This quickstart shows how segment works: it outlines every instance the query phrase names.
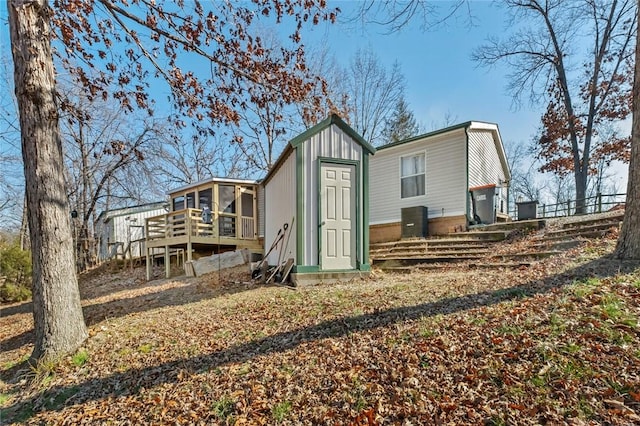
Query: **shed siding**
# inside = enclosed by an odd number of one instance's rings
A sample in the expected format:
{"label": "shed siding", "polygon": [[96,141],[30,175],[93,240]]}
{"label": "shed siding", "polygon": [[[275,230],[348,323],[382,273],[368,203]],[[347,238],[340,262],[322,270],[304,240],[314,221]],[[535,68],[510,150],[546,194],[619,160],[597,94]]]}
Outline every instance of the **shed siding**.
{"label": "shed siding", "polygon": [[[296,212],[296,159],[295,150],[291,152],[278,170],[266,184],[264,190],[264,198],[269,201],[265,205],[264,234],[265,238],[264,243],[266,253],[272,245],[278,234],[278,230],[283,228],[284,223],[290,223]],[[282,253],[282,258],[286,259],[292,256],[295,260],[296,246],[296,228],[295,224],[289,228],[287,232],[291,232],[290,237],[285,236],[284,243],[288,242],[286,253]],[[277,264],[281,246],[276,250],[274,249],[268,258],[268,263],[272,265]]]}
{"label": "shed siding", "polygon": [[499,189],[499,195],[496,206],[499,212],[502,203],[503,210],[506,209],[506,195],[507,188],[501,185],[506,179],[505,173],[502,167],[496,146],[496,142],[493,132],[488,130],[472,130],[469,135],[469,188],[491,184],[495,184]]}
{"label": "shed siding", "polygon": [[[304,208],[304,217],[296,220],[303,220],[303,229],[316,230],[316,232],[307,232],[303,237],[303,266],[318,265],[318,226],[319,210],[318,177],[319,173],[318,162],[319,157],[340,159],[345,160],[361,161],[363,151],[361,145],[354,140],[334,124],[313,136],[299,147],[303,149],[303,168]],[[359,196],[357,209],[358,215],[358,224],[362,224],[362,196]],[[362,177],[358,175],[359,194],[362,194]],[[362,253],[357,253],[358,259],[362,259]]]}
{"label": "shed siding", "polygon": [[[377,151],[370,161],[370,224],[392,223],[401,221],[401,208],[423,205],[427,206],[429,218],[434,218],[466,214],[467,173],[466,168],[466,135],[463,128],[450,133],[436,136],[432,138],[422,139]],[[425,152],[426,160],[426,183],[424,196],[402,199],[400,189],[400,157]]]}

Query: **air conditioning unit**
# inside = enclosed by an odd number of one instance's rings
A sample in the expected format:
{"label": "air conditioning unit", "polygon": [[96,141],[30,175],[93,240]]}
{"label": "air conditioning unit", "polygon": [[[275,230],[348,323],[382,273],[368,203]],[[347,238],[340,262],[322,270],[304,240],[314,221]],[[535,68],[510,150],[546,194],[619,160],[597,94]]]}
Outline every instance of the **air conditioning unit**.
{"label": "air conditioning unit", "polygon": [[414,206],[414,207],[401,208],[401,224],[402,228],[401,235],[402,238],[424,238],[428,236],[428,210],[426,206]]}

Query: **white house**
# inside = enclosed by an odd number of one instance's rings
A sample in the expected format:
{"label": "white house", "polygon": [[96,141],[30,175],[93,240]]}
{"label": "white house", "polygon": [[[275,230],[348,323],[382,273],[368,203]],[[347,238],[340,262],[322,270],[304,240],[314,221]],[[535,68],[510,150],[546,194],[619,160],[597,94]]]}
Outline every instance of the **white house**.
{"label": "white house", "polygon": [[96,233],[99,239],[98,257],[101,262],[109,259],[126,257],[127,258],[143,256],[144,252],[145,228],[145,220],[150,217],[166,213],[169,206],[165,201],[109,210],[101,212],[96,223]]}
{"label": "white house", "polygon": [[273,250],[268,257],[268,263],[274,265],[285,259],[295,259],[292,279],[296,282],[341,278],[369,271],[368,198],[369,191],[368,174],[369,156],[376,150],[335,114],[290,141],[281,155],[263,181],[265,206],[265,252],[269,250],[285,223],[292,225],[279,250]]}
{"label": "white house", "polygon": [[[491,123],[470,121],[379,147],[370,164],[370,185],[371,191],[370,230],[371,242],[378,242],[399,240],[403,234],[402,214],[414,208],[426,216],[428,235],[439,235],[466,229],[470,224],[489,223],[507,219],[508,193],[510,173],[498,126]],[[411,224],[405,221],[404,226],[413,226],[413,216]]]}

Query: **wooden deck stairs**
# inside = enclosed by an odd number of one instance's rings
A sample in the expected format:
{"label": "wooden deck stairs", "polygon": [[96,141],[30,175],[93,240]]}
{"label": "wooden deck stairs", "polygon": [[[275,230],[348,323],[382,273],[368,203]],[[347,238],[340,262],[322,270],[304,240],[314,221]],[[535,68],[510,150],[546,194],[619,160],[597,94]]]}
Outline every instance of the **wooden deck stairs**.
{"label": "wooden deck stairs", "polygon": [[604,215],[593,215],[564,219],[564,223],[560,224],[555,220],[534,220],[503,223],[474,228],[466,232],[460,232],[441,237],[431,237],[424,239],[405,239],[393,242],[370,244],[370,260],[374,266],[386,271],[408,272],[415,269],[437,269],[449,267],[453,263],[463,263],[468,266],[477,268],[498,267],[526,267],[543,258],[551,256],[582,244],[589,239],[602,237],[615,228],[619,227],[625,211]]}

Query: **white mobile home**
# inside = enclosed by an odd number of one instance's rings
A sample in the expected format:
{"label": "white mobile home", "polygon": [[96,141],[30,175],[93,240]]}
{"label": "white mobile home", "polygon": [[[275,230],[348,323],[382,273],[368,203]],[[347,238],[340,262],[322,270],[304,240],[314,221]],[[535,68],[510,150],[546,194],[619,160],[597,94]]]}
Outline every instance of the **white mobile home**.
{"label": "white mobile home", "polygon": [[109,259],[139,257],[144,254],[145,226],[145,220],[150,217],[165,213],[168,209],[168,205],[165,201],[109,210],[101,212],[96,223],[96,233],[99,239],[98,257],[101,262]]}
{"label": "white mobile home", "polygon": [[265,194],[265,252],[273,244],[284,224],[293,224],[282,246],[287,246],[284,253],[273,251],[268,257],[269,264],[277,264],[279,260],[291,258],[295,261],[292,278],[296,282],[340,278],[369,271],[368,243],[368,172],[369,156],[376,150],[335,114],[290,141],[263,182]]}
{"label": "white mobile home", "polygon": [[[507,219],[507,201],[510,172],[497,124],[474,121],[470,121],[379,147],[370,164],[371,188],[370,234],[372,242],[395,241],[405,235],[403,226],[414,226],[416,209],[424,216],[426,234],[439,235],[466,229],[470,224],[489,223]],[[411,223],[403,223],[402,216],[406,211]]]}

